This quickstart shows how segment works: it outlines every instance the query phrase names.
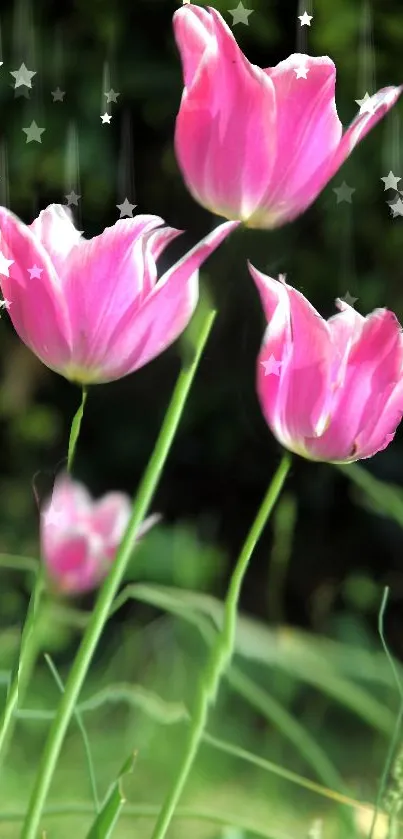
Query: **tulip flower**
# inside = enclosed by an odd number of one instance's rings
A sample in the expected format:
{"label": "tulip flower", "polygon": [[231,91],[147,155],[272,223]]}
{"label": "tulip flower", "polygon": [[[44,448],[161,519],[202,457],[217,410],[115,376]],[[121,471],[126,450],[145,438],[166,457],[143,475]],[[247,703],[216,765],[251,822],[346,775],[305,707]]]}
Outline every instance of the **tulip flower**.
{"label": "tulip flower", "polygon": [[257,286],[268,324],[257,363],[257,391],[264,416],[275,437],[288,449],[309,459],[332,462],[348,462],[370,457],[387,446],[393,438],[403,413],[403,334],[395,315],[387,309],[377,309],[365,318],[343,300],[335,301],[340,311],[326,322],[300,292],[288,285],[282,276],[276,281],[249,265],[250,272]]}
{"label": "tulip flower", "polygon": [[273,68],[261,69],[247,60],[226,23],[215,8],[205,9],[195,5],[186,5],[176,11],[173,18],[174,32],[181,58],[184,78],[184,90],[175,128],[175,147],[177,160],[188,189],[197,201],[215,213],[230,219],[237,219],[254,228],[274,228],[291,221],[306,210],[337,171],[358,143],[392,107],[400,95],[402,87],[385,87],[370,97],[364,96],[359,113],[344,134],[335,106],[335,66],[330,58],[293,54]]}
{"label": "tulip flower", "polygon": [[[81,483],[74,481],[67,474],[57,477],[51,499],[45,504],[40,520],[41,553],[51,585],[56,591],[66,594],[80,594],[95,588],[107,574],[126,529],[131,513],[131,501],[125,494],[117,492],[108,493],[98,501],[93,501],[88,491]],[[146,519],[140,529],[137,538],[140,539],[160,517],[154,514]]]}
{"label": "tulip flower", "polygon": [[164,220],[154,215],[140,215],[134,218],[119,220],[101,234],[89,240],[84,239],[73,223],[71,213],[65,206],[49,205],[29,227],[5,208],[0,208],[0,285],[13,324],[21,339],[49,368],[80,384],[105,383],[122,377],[142,367],[172,344],[187,326],[198,300],[198,268],[237,224],[231,223],[221,224],[158,279],[156,261],[167,245],[183,231],[161,226]]}

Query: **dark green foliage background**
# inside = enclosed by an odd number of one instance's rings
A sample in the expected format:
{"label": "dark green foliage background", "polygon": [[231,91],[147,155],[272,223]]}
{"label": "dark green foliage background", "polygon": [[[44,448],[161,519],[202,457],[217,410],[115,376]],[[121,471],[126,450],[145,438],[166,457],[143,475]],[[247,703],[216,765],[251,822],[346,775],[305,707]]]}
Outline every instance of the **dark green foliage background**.
{"label": "dark green foliage background", "polygon": [[[227,241],[202,271],[202,281],[216,302],[220,312],[154,505],[169,523],[187,522],[207,544],[217,545],[231,564],[279,459],[280,451],[262,419],[254,388],[255,362],[264,327],[260,305],[246,266],[246,258],[268,273],[286,272],[291,283],[303,291],[324,316],[333,313],[333,299],[349,290],[363,315],[376,306],[389,306],[403,319],[402,218],[392,219],[380,178],[401,162],[401,144],[392,143],[391,119],[401,119],[402,103],[364,141],[305,215],[277,232],[240,231]],[[79,0],[62,4],[43,2],[13,4],[2,0],[3,66],[0,71],[1,138],[9,162],[1,182],[2,200],[27,222],[51,201],[61,202],[69,190],[64,178],[66,136],[70,123],[76,123],[79,138],[81,203],[76,223],[91,237],[118,218],[116,206],[125,196],[118,184],[122,122],[131,115],[135,197],[139,212],[155,213],[187,232],[163,256],[161,271],[217,222],[193,201],[185,189],[173,153],[173,129],[182,89],[181,68],[171,29],[171,15],[177,6],[167,0]],[[288,487],[297,502],[297,518],[286,585],[285,618],[290,622],[337,634],[341,614],[362,630],[373,625],[379,598],[370,585],[363,589],[365,577],[393,585],[388,629],[395,652],[402,653],[403,536],[396,526],[364,509],[346,480],[330,466],[309,464],[296,457]],[[0,323],[1,361],[0,550],[37,555],[37,511],[32,480],[42,496],[66,453],[70,422],[79,400],[79,390],[42,366],[18,340],[5,314]],[[119,382],[90,390],[74,473],[97,495],[115,487],[133,493],[154,443],[179,367],[179,344],[139,372]],[[337,108],[343,123],[348,124],[358,110],[354,100],[365,96],[362,84],[365,57],[360,49],[361,4],[354,0],[315,0],[306,50],[314,55],[329,54],[337,64]],[[249,60],[270,67],[295,50],[299,9],[294,2],[254,0],[248,28],[239,24],[234,31]],[[369,71],[369,91],[403,81],[403,19],[399,0],[373,4],[375,89]],[[255,555],[243,596],[243,607],[267,620],[272,534],[269,527]],[[0,595],[0,622],[6,626],[20,622],[26,605],[26,586],[4,570]],[[401,434],[392,445],[366,465],[376,475],[400,484],[403,466]],[[30,100],[15,98],[9,71],[22,63],[37,71]],[[104,61],[109,61],[111,86],[121,93],[110,125],[101,125]],[[22,128],[34,119],[46,129],[41,144],[26,144]],[[345,180],[356,189],[352,205],[337,204],[332,188]],[[221,596],[225,583],[224,564],[218,562],[210,583]],[[67,92],[63,103],[52,103],[51,91],[58,85]],[[227,4],[217,0],[216,6],[230,24]]]}

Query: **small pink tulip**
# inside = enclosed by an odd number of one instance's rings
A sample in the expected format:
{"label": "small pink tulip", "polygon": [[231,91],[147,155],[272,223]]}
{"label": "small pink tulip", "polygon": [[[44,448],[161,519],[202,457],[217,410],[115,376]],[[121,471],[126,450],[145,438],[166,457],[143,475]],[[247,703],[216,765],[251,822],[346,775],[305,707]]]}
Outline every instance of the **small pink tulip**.
{"label": "small pink tulip", "polygon": [[386,309],[377,309],[365,318],[342,300],[335,302],[341,311],[326,322],[302,294],[287,284],[281,276],[278,281],[266,276],[250,265],[249,270],[257,286],[268,323],[257,365],[257,390],[264,416],[274,435],[286,448],[309,459],[332,462],[348,462],[370,457],[386,447],[392,440],[403,413],[403,334],[395,315]]}
{"label": "small pink tulip", "polygon": [[157,216],[143,215],[118,221],[98,236],[86,241],[74,226],[70,212],[65,206],[51,205],[28,227],[5,208],[0,208],[0,286],[13,324],[21,339],[47,366],[73,381],[84,384],[105,383],[122,377],[142,367],[172,344],[187,326],[198,300],[198,268],[237,224],[227,223],[218,226],[158,279],[156,261],[168,244],[182,232],[169,227],[159,227],[164,221]]}
{"label": "small pink tulip", "polygon": [[[86,592],[96,587],[107,574],[125,531],[131,514],[131,501],[124,493],[110,492],[98,501],[93,501],[85,487],[80,483],[74,481],[67,475],[62,475],[56,480],[51,499],[46,504],[40,520],[40,530],[41,552],[51,584],[57,591],[67,594],[77,594]],[[146,519],[139,530],[138,539],[140,539],[160,517],[154,514]]]}
{"label": "small pink tulip", "polygon": [[250,63],[242,53],[231,31],[216,9],[187,4],[176,11],[173,19],[175,36],[182,60],[185,88],[176,122],[175,141],[176,156],[188,189],[199,203],[221,216],[241,220],[252,228],[274,228],[294,219],[312,203],[359,142],[396,102],[403,87],[385,87],[362,103],[359,114],[343,135],[335,104],[335,66],[330,58],[293,54],[273,68],[262,69]]}

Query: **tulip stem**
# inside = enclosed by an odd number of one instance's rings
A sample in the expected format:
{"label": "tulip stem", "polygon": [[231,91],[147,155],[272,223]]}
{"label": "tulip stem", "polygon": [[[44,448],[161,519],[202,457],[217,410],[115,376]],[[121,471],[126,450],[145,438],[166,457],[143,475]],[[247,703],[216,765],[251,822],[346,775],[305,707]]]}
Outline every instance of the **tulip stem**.
{"label": "tulip stem", "polygon": [[[37,570],[35,582],[29,603],[27,614],[22,632],[19,656],[14,676],[11,680],[3,712],[0,721],[0,769],[4,762],[13,734],[17,718],[16,712],[24,696],[38,657],[41,645],[40,638],[40,621],[37,616],[42,612],[41,605],[43,593],[45,589],[45,576],[42,563]],[[72,421],[69,440],[67,470],[71,472],[85,404],[87,396],[87,389],[83,386],[81,404]]]}
{"label": "tulip stem", "polygon": [[264,497],[255,519],[243,545],[234,569],[230,582],[224,607],[224,616],[221,630],[212,649],[198,687],[186,749],[176,777],[158,817],[151,839],[163,839],[168,828],[195,759],[207,722],[209,707],[215,702],[220,680],[230,663],[235,648],[236,621],[241,588],[252,553],[262,533],[269,516],[279,496],[291,465],[291,455],[285,453]]}
{"label": "tulip stem", "polygon": [[183,367],[180,373],[152,455],[146,468],[133,504],[131,518],[113,564],[99,594],[69,676],[55,717],[50,729],[38,770],[21,835],[21,839],[37,839],[41,816],[65,735],[96,648],[104,627],[108,619],[110,610],[133,550],[139,528],[149,508],[179,424],[196,370],[216,315],[216,311],[210,311],[203,317],[193,359],[189,365]]}

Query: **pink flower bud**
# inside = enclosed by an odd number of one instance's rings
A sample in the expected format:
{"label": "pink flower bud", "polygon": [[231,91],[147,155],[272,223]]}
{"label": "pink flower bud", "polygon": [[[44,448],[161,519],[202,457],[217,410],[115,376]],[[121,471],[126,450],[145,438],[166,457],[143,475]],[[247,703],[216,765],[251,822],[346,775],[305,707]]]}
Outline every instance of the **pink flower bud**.
{"label": "pink flower bud", "polygon": [[231,31],[217,10],[193,5],[186,5],[176,11],[173,19],[175,36],[181,56],[185,86],[176,122],[175,141],[176,156],[188,189],[199,203],[221,216],[241,220],[252,228],[274,228],[293,220],[311,204],[357,145],[395,103],[403,87],[385,87],[364,101],[357,116],[344,134],[335,105],[335,66],[330,58],[293,54],[273,68],[262,69],[246,60]]}
{"label": "pink flower bud", "polygon": [[283,278],[275,280],[263,274],[250,265],[249,270],[257,286],[268,323],[257,365],[257,391],[264,416],[275,437],[288,449],[309,459],[333,462],[348,462],[370,457],[386,447],[393,438],[403,413],[403,334],[395,315],[387,309],[377,309],[365,318],[342,300],[335,301],[340,311],[326,322],[302,294],[287,284]]}
{"label": "pink flower bud", "polygon": [[[65,474],[57,478],[50,501],[46,504],[40,520],[40,536],[42,557],[51,583],[56,590],[65,594],[79,594],[95,588],[107,574],[126,529],[131,513],[131,501],[127,495],[117,492],[109,493],[99,500],[94,501],[84,486]],[[139,540],[161,516],[152,515],[143,522],[138,534]]]}

